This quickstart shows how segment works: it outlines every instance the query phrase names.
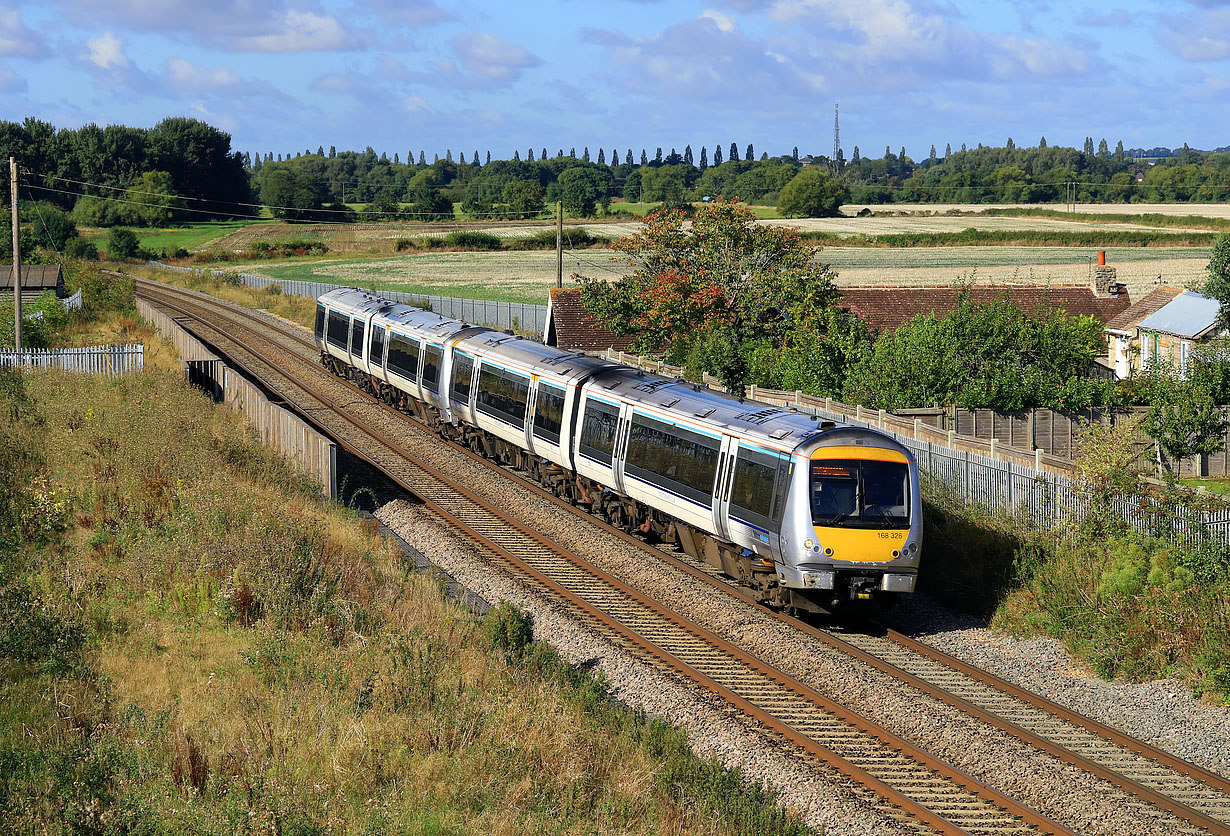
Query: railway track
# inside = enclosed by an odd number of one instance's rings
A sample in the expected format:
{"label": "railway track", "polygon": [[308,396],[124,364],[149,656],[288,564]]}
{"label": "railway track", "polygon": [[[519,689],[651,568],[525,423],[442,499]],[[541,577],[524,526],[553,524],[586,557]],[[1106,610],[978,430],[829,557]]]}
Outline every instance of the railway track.
{"label": "railway track", "polygon": [[[824,761],[884,799],[886,816],[939,832],[979,833],[1070,832],[1055,823],[973,779],[890,732],[836,704],[811,688],[561,549],[439,473],[396,442],[351,424],[345,407],[393,412],[324,371],[317,362],[318,349],[302,330],[234,306],[213,314],[202,309],[195,294],[148,281],[139,283],[140,294],[231,338],[200,336],[242,364],[246,355],[265,370],[269,385],[356,454],[372,462],[418,496],[444,520],[534,583],[569,602],[600,630],[725,699],[802,754]],[[1180,820],[1178,832],[1230,834],[1230,782],[968,666],[904,635],[888,631],[882,636],[827,632],[770,612],[820,642],[1103,779]],[[682,558],[651,549],[682,572],[741,598],[747,595]],[[235,328],[276,334],[271,346],[258,350],[233,336]],[[571,512],[582,513],[513,473],[529,489]],[[600,527],[643,550],[653,548],[599,521]],[[439,443],[426,429],[417,428],[425,443]]]}

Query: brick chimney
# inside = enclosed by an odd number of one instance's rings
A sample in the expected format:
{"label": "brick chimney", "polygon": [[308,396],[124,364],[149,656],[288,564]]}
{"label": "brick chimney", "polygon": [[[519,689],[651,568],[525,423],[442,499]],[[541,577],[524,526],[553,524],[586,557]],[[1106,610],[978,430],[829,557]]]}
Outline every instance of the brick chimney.
{"label": "brick chimney", "polygon": [[1098,264],[1094,269],[1094,286],[1095,294],[1099,296],[1119,296],[1126,288],[1116,282],[1116,268],[1106,265],[1105,251],[1098,251]]}

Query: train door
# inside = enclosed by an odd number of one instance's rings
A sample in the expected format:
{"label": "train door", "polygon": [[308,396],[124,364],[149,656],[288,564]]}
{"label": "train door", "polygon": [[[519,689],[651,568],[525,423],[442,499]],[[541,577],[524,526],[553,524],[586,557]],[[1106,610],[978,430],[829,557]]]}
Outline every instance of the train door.
{"label": "train door", "polygon": [[721,450],[719,454],[719,464],[715,480],[713,504],[713,529],[722,538],[729,539],[731,535],[728,517],[728,509],[731,486],[734,474],[735,455],[738,448],[738,441],[728,436],[723,436]]}
{"label": "train door", "polygon": [[364,340],[366,320],[363,316],[355,316],[352,322],[349,353],[351,357],[351,364],[366,371],[366,365],[364,361]]}

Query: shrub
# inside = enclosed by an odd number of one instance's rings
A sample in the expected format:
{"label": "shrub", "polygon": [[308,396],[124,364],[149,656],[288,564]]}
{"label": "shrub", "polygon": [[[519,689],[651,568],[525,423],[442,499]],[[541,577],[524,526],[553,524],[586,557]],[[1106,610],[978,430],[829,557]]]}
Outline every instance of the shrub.
{"label": "shrub", "polygon": [[64,247],[64,255],[69,258],[97,261],[99,257],[99,253],[95,244],[79,237],[75,237],[68,240]]}
{"label": "shrub", "polygon": [[107,252],[109,258],[120,260],[133,258],[137,256],[140,248],[138,238],[132,230],[122,227],[113,227],[109,234]]}
{"label": "shrub", "polygon": [[501,239],[494,235],[486,232],[464,230],[449,233],[445,239],[449,246],[462,247],[480,250],[496,250],[501,249],[503,245]]}
{"label": "shrub", "polygon": [[522,657],[533,641],[533,620],[532,615],[507,602],[500,602],[487,613],[482,620],[481,631],[489,646],[495,649],[502,649],[510,660]]}

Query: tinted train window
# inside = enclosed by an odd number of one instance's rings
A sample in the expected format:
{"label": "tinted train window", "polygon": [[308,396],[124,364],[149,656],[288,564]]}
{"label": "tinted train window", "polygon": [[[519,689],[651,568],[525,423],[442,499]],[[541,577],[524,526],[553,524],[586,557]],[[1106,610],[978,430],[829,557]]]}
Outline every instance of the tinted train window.
{"label": "tinted train window", "polygon": [[419,355],[419,341],[396,333],[391,333],[388,349],[387,369],[411,381],[416,381]]}
{"label": "tinted train window", "polygon": [[434,393],[439,391],[439,377],[442,358],[442,346],[427,344],[424,353],[423,386]]}
{"label": "tinted train window", "polygon": [[385,329],[381,327],[373,326],[369,350],[369,362],[380,367],[383,363],[385,340]]}
{"label": "tinted train window", "polygon": [[624,470],[644,480],[707,505],[711,504],[720,444],[719,440],[636,413],[632,421]]}
{"label": "tinted train window", "polygon": [[453,359],[451,397],[463,403],[469,403],[474,361],[472,357],[454,352]]}
{"label": "tinted train window", "polygon": [[561,388],[540,382],[535,410],[534,425],[534,435],[545,439],[555,444],[559,444],[565,397],[565,392]]}
{"label": "tinted train window", "polygon": [[315,329],[315,333],[317,340],[321,339],[324,335],[324,326],[326,318],[326,308],[322,305],[318,304],[316,310]]}
{"label": "tinted train window", "polygon": [[529,389],[529,379],[513,372],[484,364],[480,368],[477,398],[477,410],[505,421],[519,427],[524,427]]}
{"label": "tinted train window", "polygon": [[328,315],[328,324],[327,339],[328,343],[343,351],[349,348],[347,343],[349,326],[349,317],[336,311],[330,311]]}
{"label": "tinted train window", "polygon": [[350,353],[357,356],[362,356],[365,321],[361,319],[355,319],[352,326],[351,343],[351,348]]}
{"label": "tinted train window", "polygon": [[579,452],[606,465],[611,465],[618,419],[618,407],[590,399],[586,404],[583,417],[579,442]]}
{"label": "tinted train window", "polygon": [[909,524],[910,501],[909,490],[909,472],[907,464],[872,460],[822,459],[811,463],[811,502],[814,525],[868,528],[907,528]]}
{"label": "tinted train window", "polygon": [[729,515],[776,534],[780,529],[780,522],[783,512],[789,462],[778,456],[742,447],[738,451],[735,466],[734,479],[731,493]]}

